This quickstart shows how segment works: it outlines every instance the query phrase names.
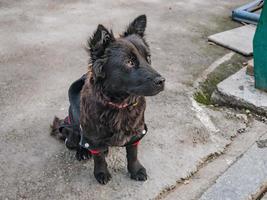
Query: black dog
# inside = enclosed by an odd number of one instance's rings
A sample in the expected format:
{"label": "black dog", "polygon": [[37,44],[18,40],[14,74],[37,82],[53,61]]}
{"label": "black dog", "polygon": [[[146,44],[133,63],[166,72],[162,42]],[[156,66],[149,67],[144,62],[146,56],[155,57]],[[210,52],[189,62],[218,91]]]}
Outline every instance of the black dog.
{"label": "black dog", "polygon": [[[132,179],[143,181],[147,179],[146,169],[140,164],[137,158],[137,146],[139,141],[146,133],[147,129],[144,120],[144,113],[146,105],[144,96],[152,96],[157,94],[163,90],[165,79],[151,67],[149,47],[144,38],[144,34],[146,26],[146,15],[141,15],[134,20],[128,27],[126,31],[118,38],[114,37],[112,32],[107,30],[104,26],[99,25],[92,37],[88,41],[88,51],[91,58],[89,72],[73,84],[69,91],[70,101],[71,103],[69,117],[63,121],[55,117],[52,134],[59,130],[63,139],[67,138],[66,143],[67,147],[78,150],[76,155],[79,160],[87,158],[92,154],[94,159],[94,173],[95,177],[99,183],[105,184],[110,180],[111,176],[108,170],[105,156],[110,146],[125,146],[127,153],[128,169]],[[75,111],[75,102],[81,105]],[[72,95],[75,87],[77,95]]]}

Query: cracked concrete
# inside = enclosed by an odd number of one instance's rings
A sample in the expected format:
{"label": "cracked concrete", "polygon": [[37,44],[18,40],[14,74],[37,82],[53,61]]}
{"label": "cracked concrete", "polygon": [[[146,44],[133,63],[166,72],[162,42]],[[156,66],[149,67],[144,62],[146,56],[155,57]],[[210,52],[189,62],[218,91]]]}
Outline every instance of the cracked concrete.
{"label": "cracked concrete", "polygon": [[[214,153],[223,151],[226,145],[230,144],[238,129],[244,126],[245,120],[228,113],[213,109],[209,109],[194,110],[191,101],[194,82],[201,73],[216,60],[230,51],[208,45],[205,38],[211,34],[238,26],[238,24],[230,21],[228,16],[233,8],[245,2],[240,0],[234,1],[191,0],[187,1],[140,0],[98,1],[73,0],[57,1],[29,1],[2,0],[0,4],[0,114],[1,118],[0,127],[0,199],[152,199],[158,197],[167,190],[175,186],[176,182],[191,175],[206,158]],[[116,34],[120,33],[133,18],[142,13],[147,13],[148,20],[147,38],[152,50],[152,61],[155,68],[167,79],[166,90],[161,94],[148,100],[148,107],[146,113],[146,120],[149,127],[149,133],[140,146],[140,159],[147,169],[149,176],[148,181],[141,183],[130,180],[126,170],[124,148],[113,148],[108,159],[113,178],[107,186],[98,185],[92,174],[92,161],[81,163],[75,160],[74,153],[67,150],[64,145],[49,136],[49,126],[55,114],[64,117],[67,112],[67,91],[69,84],[86,71],[88,58],[83,48],[86,39],[94,30],[99,22],[113,28]],[[200,119],[204,110],[218,131],[209,130]]]}
{"label": "cracked concrete", "polygon": [[[230,145],[226,147],[222,155],[219,155],[212,157],[200,167],[198,171],[188,180],[181,182],[174,191],[169,194],[165,199],[170,200],[174,199],[185,200],[199,199],[206,190],[210,188],[214,184],[216,184],[218,178],[229,168],[243,156],[246,152],[255,142],[255,138],[258,138],[265,133],[261,131],[266,127],[266,125],[255,121],[253,123],[249,122],[249,124],[245,129],[244,133],[237,135],[235,139]],[[218,195],[210,196],[210,199],[218,199]],[[226,199],[225,195],[221,195],[220,198]],[[239,198],[234,198],[236,200]],[[191,192],[184,192],[189,191]]]}

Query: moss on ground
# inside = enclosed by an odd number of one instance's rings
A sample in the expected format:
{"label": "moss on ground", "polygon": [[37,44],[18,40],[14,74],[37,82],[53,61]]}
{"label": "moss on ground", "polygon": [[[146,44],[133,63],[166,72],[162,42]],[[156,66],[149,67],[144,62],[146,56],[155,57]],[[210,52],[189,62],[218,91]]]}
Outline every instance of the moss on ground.
{"label": "moss on ground", "polygon": [[247,61],[248,59],[238,54],[235,54],[232,58],[232,59],[224,63],[219,66],[211,73],[210,73],[205,81],[199,84],[199,86],[198,90],[194,93],[194,97],[196,101],[203,104],[208,105],[212,104],[211,97],[211,96],[217,85],[219,83],[242,68],[243,67],[243,63]]}

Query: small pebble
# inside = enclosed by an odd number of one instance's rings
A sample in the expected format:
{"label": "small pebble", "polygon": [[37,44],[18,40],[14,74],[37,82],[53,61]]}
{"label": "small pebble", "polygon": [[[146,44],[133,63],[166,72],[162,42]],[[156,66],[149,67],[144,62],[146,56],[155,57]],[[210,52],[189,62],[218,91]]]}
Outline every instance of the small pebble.
{"label": "small pebble", "polygon": [[216,44],[212,42],[208,42],[209,45],[214,45]]}
{"label": "small pebble", "polygon": [[245,128],[241,128],[237,130],[237,134],[238,132],[240,134],[245,132]]}
{"label": "small pebble", "polygon": [[187,184],[189,184],[189,180],[185,180],[184,182],[185,186]]}

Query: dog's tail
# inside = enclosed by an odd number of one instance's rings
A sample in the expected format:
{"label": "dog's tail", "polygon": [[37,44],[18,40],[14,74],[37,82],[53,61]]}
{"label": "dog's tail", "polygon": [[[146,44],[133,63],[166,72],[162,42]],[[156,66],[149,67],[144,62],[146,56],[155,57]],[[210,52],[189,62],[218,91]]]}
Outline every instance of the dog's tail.
{"label": "dog's tail", "polygon": [[55,115],[52,125],[50,125],[51,130],[50,135],[55,137],[60,140],[65,140],[66,138],[66,136],[65,135],[61,133],[60,128],[63,125],[64,121],[63,119],[60,119],[56,116]]}
{"label": "dog's tail", "polygon": [[51,126],[50,124],[51,129],[51,133],[50,131],[51,136],[53,136],[58,139],[65,142],[66,147],[70,149],[71,150],[77,149],[79,147],[80,135],[75,133],[71,127],[69,126],[72,126],[65,121],[69,118],[67,117],[64,119],[59,119],[59,118],[55,116],[53,122]]}

